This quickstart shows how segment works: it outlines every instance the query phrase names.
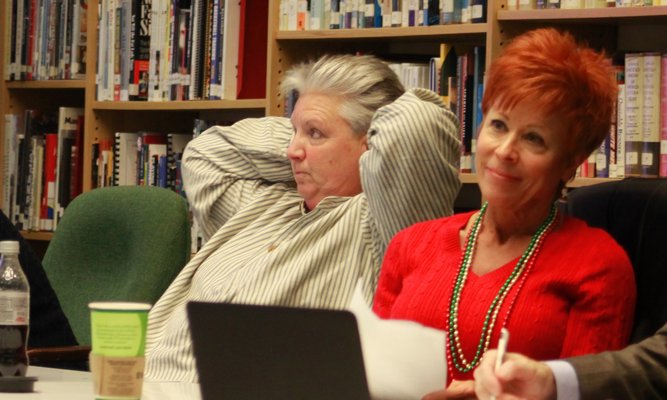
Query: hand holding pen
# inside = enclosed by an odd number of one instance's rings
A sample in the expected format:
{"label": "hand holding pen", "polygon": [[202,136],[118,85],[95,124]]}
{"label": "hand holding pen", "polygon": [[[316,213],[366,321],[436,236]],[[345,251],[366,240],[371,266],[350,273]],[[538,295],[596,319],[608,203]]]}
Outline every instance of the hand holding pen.
{"label": "hand holding pen", "polygon": [[501,337],[498,344],[498,349],[489,350],[474,373],[475,393],[479,400],[511,398],[526,398],[544,400],[555,399],[555,382],[550,368],[544,363],[533,360],[520,354],[507,352],[507,344],[510,334],[501,332]]}

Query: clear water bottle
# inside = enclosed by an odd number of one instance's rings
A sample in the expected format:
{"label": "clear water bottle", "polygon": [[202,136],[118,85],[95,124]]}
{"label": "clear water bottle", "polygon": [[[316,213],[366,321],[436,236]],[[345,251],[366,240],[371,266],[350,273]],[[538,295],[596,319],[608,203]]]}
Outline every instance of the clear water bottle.
{"label": "clear water bottle", "polygon": [[25,376],[28,363],[26,349],[29,325],[29,283],[21,268],[19,260],[19,241],[0,241],[0,377],[15,376]]}

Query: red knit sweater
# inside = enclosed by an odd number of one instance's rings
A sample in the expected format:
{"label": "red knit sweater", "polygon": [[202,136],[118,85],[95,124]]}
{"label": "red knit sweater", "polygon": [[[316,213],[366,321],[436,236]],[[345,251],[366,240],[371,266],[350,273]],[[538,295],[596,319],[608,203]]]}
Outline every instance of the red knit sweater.
{"label": "red knit sweater", "polygon": [[[621,348],[626,345],[632,326],[635,301],[635,286],[632,266],[623,249],[604,230],[588,227],[583,221],[567,217],[563,222],[548,234],[519,294],[517,284],[513,287],[502,306],[490,342],[490,348],[496,348],[500,329],[506,317],[510,302],[516,295],[516,300],[506,323],[510,336],[508,351],[518,352],[539,360],[554,359]],[[383,264],[374,303],[374,311],[382,318],[414,320],[430,327],[446,329],[446,317],[454,281],[461,258],[459,231],[465,227],[472,213],[465,213],[446,218],[416,224],[398,233],[390,243]],[[459,311],[459,336],[466,359],[471,362],[480,338],[482,323],[490,304],[518,261],[518,258],[489,273],[479,276],[470,271],[461,296]],[[472,379],[472,372],[465,374],[455,372],[447,381]]]}

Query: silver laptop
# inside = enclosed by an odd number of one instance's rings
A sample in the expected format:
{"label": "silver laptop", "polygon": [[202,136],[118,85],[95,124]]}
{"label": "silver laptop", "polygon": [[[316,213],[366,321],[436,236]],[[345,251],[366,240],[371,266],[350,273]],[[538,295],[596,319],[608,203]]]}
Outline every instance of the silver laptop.
{"label": "silver laptop", "polygon": [[255,400],[260,399],[283,400],[343,400],[370,400],[356,320],[352,313],[346,311],[216,303],[189,302],[187,308],[194,352],[203,400]]}

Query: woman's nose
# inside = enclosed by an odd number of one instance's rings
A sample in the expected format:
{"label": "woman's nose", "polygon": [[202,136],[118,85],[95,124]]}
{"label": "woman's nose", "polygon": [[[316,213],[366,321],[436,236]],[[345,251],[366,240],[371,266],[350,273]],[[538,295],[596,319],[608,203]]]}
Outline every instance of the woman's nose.
{"label": "woman's nose", "polygon": [[287,154],[288,158],[293,159],[302,159],[305,153],[301,144],[301,142],[296,134],[295,134],[289,144],[287,150]]}
{"label": "woman's nose", "polygon": [[507,159],[514,159],[516,156],[516,144],[517,146],[515,135],[509,134],[501,138],[496,148],[496,153],[500,158]]}

